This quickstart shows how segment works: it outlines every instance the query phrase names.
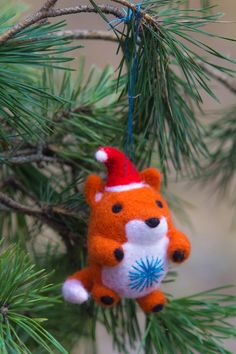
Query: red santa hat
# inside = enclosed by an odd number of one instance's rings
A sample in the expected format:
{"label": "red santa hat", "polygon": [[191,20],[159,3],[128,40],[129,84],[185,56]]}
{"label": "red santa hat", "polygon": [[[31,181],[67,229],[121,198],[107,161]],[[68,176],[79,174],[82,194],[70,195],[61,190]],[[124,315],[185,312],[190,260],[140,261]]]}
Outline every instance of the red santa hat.
{"label": "red santa hat", "polygon": [[98,149],[95,155],[97,161],[101,162],[105,164],[107,168],[107,179],[105,187],[106,191],[114,192],[118,192],[123,191],[145,187],[138,172],[130,160],[126,157],[124,153],[113,147],[108,146],[106,147],[102,147]]}

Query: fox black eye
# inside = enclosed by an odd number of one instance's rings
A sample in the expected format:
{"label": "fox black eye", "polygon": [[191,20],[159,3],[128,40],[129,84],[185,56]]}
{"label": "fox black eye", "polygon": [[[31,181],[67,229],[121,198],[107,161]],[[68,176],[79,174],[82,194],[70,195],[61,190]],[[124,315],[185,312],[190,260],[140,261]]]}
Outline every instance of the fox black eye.
{"label": "fox black eye", "polygon": [[115,213],[119,213],[122,209],[122,205],[118,203],[117,203],[113,205],[112,208],[112,212]]}
{"label": "fox black eye", "polygon": [[163,203],[159,200],[157,200],[156,203],[158,207],[163,208]]}

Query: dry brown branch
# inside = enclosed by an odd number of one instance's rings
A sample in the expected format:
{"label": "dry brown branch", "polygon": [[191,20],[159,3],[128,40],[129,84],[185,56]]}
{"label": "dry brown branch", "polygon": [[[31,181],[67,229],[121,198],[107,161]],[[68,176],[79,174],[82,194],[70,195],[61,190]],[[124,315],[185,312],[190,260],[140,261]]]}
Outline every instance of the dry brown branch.
{"label": "dry brown branch", "polygon": [[32,216],[39,216],[37,217],[44,215],[44,211],[42,209],[38,208],[34,208],[30,206],[26,206],[17,202],[3,193],[1,191],[0,194],[0,203],[11,210],[12,211],[24,213],[25,215]]}
{"label": "dry brown branch", "polygon": [[[98,10],[92,6],[88,5],[80,5],[78,6],[58,9],[48,8],[42,7],[39,11],[32,15],[27,17],[23,20],[13,26],[0,36],[0,45],[7,41],[13,37],[18,33],[24,29],[33,25],[38,22],[48,18],[72,14],[85,13],[98,13]],[[102,13],[113,15],[119,18],[124,16],[123,15],[119,8],[113,6],[107,5],[98,5],[100,11],[104,12]]]}
{"label": "dry brown branch", "polygon": [[39,207],[41,206],[39,201],[38,201],[33,193],[19,181],[15,175],[10,175],[9,177],[4,180],[3,179],[0,183],[0,190],[3,190],[5,187],[10,186],[14,188],[17,192],[17,190],[23,193],[24,194],[36,203]]}
{"label": "dry brown branch", "polygon": [[29,206],[24,205],[16,201],[2,192],[0,192],[0,203],[12,211],[23,213],[26,215],[31,216],[36,216],[40,217],[42,216],[46,217],[48,215],[56,214],[60,215],[64,215],[73,217],[77,217],[78,213],[72,210],[66,209],[60,206],[53,206],[41,208],[37,208]]}
{"label": "dry brown branch", "polygon": [[[47,40],[52,36],[56,36],[60,37],[65,40],[78,40],[82,39],[87,40],[100,40],[116,42],[119,41],[118,37],[113,33],[112,32],[96,30],[66,30],[64,31],[60,31],[51,33],[44,37],[30,38],[21,40],[17,40],[17,45],[18,44],[37,42],[41,42],[42,41]],[[16,41],[12,41],[13,43],[16,42]]]}
{"label": "dry brown branch", "polygon": [[64,209],[59,206],[42,208],[37,208],[29,206],[24,205],[14,200],[8,196],[1,192],[0,193],[0,207],[2,211],[9,212],[23,213],[25,215],[34,217],[43,222],[53,229],[58,232],[62,239],[64,243],[68,253],[73,260],[74,258],[74,244],[77,243],[82,247],[86,247],[85,246],[83,239],[73,232],[68,226],[58,219],[54,217],[55,215],[60,216],[67,216],[76,217],[78,213]]}
{"label": "dry brown branch", "polygon": [[[4,33],[0,37],[0,43],[3,43],[10,39],[18,33],[24,29],[36,23],[45,19],[54,17],[67,15],[71,14],[86,13],[98,13],[98,9],[97,9],[90,5],[81,5],[73,7],[55,9],[52,7],[56,4],[56,0],[48,0],[42,8],[34,14],[27,17],[23,20],[9,29]],[[98,5],[99,11],[105,14],[112,15],[119,18],[123,18],[123,14],[119,8],[109,5]],[[142,10],[140,10],[140,17],[147,21],[150,24],[155,27],[157,27],[157,22],[156,18],[152,17]],[[131,3],[125,0],[111,0],[117,3],[131,9],[134,13],[137,11],[136,4]],[[101,37],[97,39],[102,39]]]}
{"label": "dry brown branch", "polygon": [[33,155],[25,156],[20,156],[6,157],[5,162],[8,163],[16,165],[19,165],[27,163],[47,162],[56,162],[57,160],[57,158],[55,157],[47,156],[40,154],[31,154]]}
{"label": "dry brown branch", "polygon": [[64,119],[62,118],[69,118],[71,114],[77,113],[84,114],[91,114],[92,112],[92,107],[90,106],[85,106],[81,105],[81,106],[72,109],[68,109],[59,114],[55,115],[53,118],[53,122],[60,122]]}
{"label": "dry brown branch", "polygon": [[[79,6],[64,8],[56,9],[52,9],[48,11],[48,15],[46,17],[50,18],[51,17],[55,17],[73,14],[84,13],[98,13],[98,10],[93,7],[94,6],[88,5],[79,5]],[[118,7],[116,7],[109,5],[98,5],[99,10],[105,14],[112,15],[121,19],[124,15]]]}
{"label": "dry brown branch", "polygon": [[53,34],[58,36],[65,37],[66,37],[66,39],[76,40],[80,39],[91,40],[101,40],[117,42],[118,40],[117,36],[111,32],[106,31],[92,30],[67,30],[63,31],[60,31]]}
{"label": "dry brown branch", "polygon": [[42,11],[46,11],[55,6],[55,5],[58,0],[47,0],[46,2],[40,10],[40,11],[44,12]]}

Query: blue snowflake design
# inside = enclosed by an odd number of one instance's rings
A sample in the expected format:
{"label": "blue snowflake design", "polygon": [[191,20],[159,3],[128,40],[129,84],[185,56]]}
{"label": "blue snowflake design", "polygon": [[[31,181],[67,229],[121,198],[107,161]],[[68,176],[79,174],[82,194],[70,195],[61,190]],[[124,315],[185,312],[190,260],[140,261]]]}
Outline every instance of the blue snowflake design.
{"label": "blue snowflake design", "polygon": [[154,284],[158,283],[159,279],[163,274],[164,270],[164,264],[161,259],[152,257],[150,261],[147,255],[146,259],[141,259],[135,262],[135,265],[132,266],[132,270],[129,271],[129,281],[130,279],[129,287],[133,290],[140,292],[150,287]]}

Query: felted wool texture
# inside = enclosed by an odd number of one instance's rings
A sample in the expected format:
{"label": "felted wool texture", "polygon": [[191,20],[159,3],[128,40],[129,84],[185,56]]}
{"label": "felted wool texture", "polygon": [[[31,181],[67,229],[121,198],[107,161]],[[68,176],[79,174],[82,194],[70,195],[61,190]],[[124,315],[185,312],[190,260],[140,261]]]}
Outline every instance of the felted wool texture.
{"label": "felted wool texture", "polygon": [[76,272],[68,277],[67,280],[76,280],[81,282],[86,290],[90,292],[92,288],[93,284],[93,270],[90,268],[92,267],[87,267],[81,270]]}
{"label": "felted wool texture", "polygon": [[137,183],[141,182],[141,178],[138,172],[131,162],[124,153],[113,147],[108,146],[106,147],[102,147],[97,151],[95,155],[97,160],[104,163],[107,167],[108,171],[106,185],[108,187],[112,187],[120,185],[128,185],[131,183]]}
{"label": "felted wool texture", "polygon": [[[115,305],[119,302],[120,298],[117,293],[109,288],[105,287],[102,283],[95,283],[92,289],[92,293],[91,294],[94,300],[99,304],[103,306],[107,306],[110,307]],[[111,298],[113,302],[110,304],[104,304],[102,300],[103,298],[104,297],[109,297]]]}
{"label": "felted wool texture", "polygon": [[[168,269],[168,263],[172,258],[175,251],[180,250],[184,252],[185,259],[189,256],[190,244],[185,235],[175,229],[167,203],[160,194],[160,173],[152,167],[140,173],[142,182],[147,185],[141,188],[117,192],[109,192],[105,190],[105,186],[100,177],[93,175],[87,178],[85,186],[85,197],[91,209],[88,232],[88,267],[83,276],[78,272],[72,276],[80,281],[84,287],[90,292],[94,290],[94,297],[97,302],[101,303],[99,296],[105,296],[112,292],[115,299],[114,304],[118,301],[119,295],[131,298],[136,298],[141,303],[141,299],[159,291],[160,284]],[[159,268],[154,272],[157,276],[152,279],[144,276],[145,269]],[[159,220],[159,224],[155,227],[149,227],[145,221],[155,218]],[[120,261],[115,258],[115,249],[121,249],[124,253],[124,258]],[[111,208],[116,204],[122,205],[120,212],[114,213]],[[148,312],[149,305],[140,306]],[[151,304],[154,297],[149,298]],[[99,198],[95,197],[99,192]]]}
{"label": "felted wool texture", "polygon": [[159,288],[161,283],[167,272],[168,268],[167,251],[169,240],[167,236],[167,224],[165,218],[162,218],[160,224],[155,228],[151,228],[146,225],[144,221],[140,220],[135,220],[129,221],[126,225],[126,232],[127,242],[123,244],[124,258],[120,263],[113,267],[103,267],[102,272],[102,281],[106,286],[115,290],[120,296],[128,298],[137,298],[142,297]]}
{"label": "felted wool texture", "polygon": [[161,181],[161,175],[159,171],[156,169],[151,167],[146,169],[145,169],[140,173],[142,180],[143,181],[154,189],[154,190],[159,191],[160,191]]}
{"label": "felted wool texture", "polygon": [[119,263],[115,257],[115,250],[121,248],[122,250],[122,244],[116,241],[103,236],[100,236],[96,234],[96,235],[90,238],[88,242],[89,258],[91,263],[95,263],[101,265],[105,265],[111,267],[115,266]]}
{"label": "felted wool texture", "polygon": [[188,258],[190,254],[191,250],[191,245],[188,239],[185,234],[180,231],[177,230],[172,228],[169,232],[168,234],[170,241],[168,249],[168,256],[170,260],[174,261],[173,259],[173,255],[175,251],[179,250],[183,252],[184,256],[184,260]]}
{"label": "felted wool texture", "polygon": [[[92,206],[89,224],[88,238],[101,237],[115,240],[121,244],[126,242],[127,240],[125,233],[125,226],[129,221],[139,219],[144,221],[150,218],[157,218],[166,217],[168,228],[172,228],[171,216],[167,204],[159,193],[149,186],[142,188],[120,192],[104,192],[100,200]],[[112,208],[115,204],[119,204],[123,207],[120,213],[113,213]],[[161,201],[163,205],[163,208],[158,207],[156,203],[157,201]],[[93,196],[95,200],[96,192]],[[90,195],[89,200],[93,197]]]}
{"label": "felted wool texture", "polygon": [[166,301],[165,295],[160,291],[157,290],[141,298],[137,299],[137,301],[139,305],[143,310],[144,312],[149,313],[147,312],[152,312],[155,306],[161,305],[165,305]]}
{"label": "felted wool texture", "polygon": [[69,279],[65,281],[62,288],[62,292],[64,297],[66,301],[73,303],[81,304],[82,303],[88,300],[89,296],[89,294],[81,282],[75,279]]}

